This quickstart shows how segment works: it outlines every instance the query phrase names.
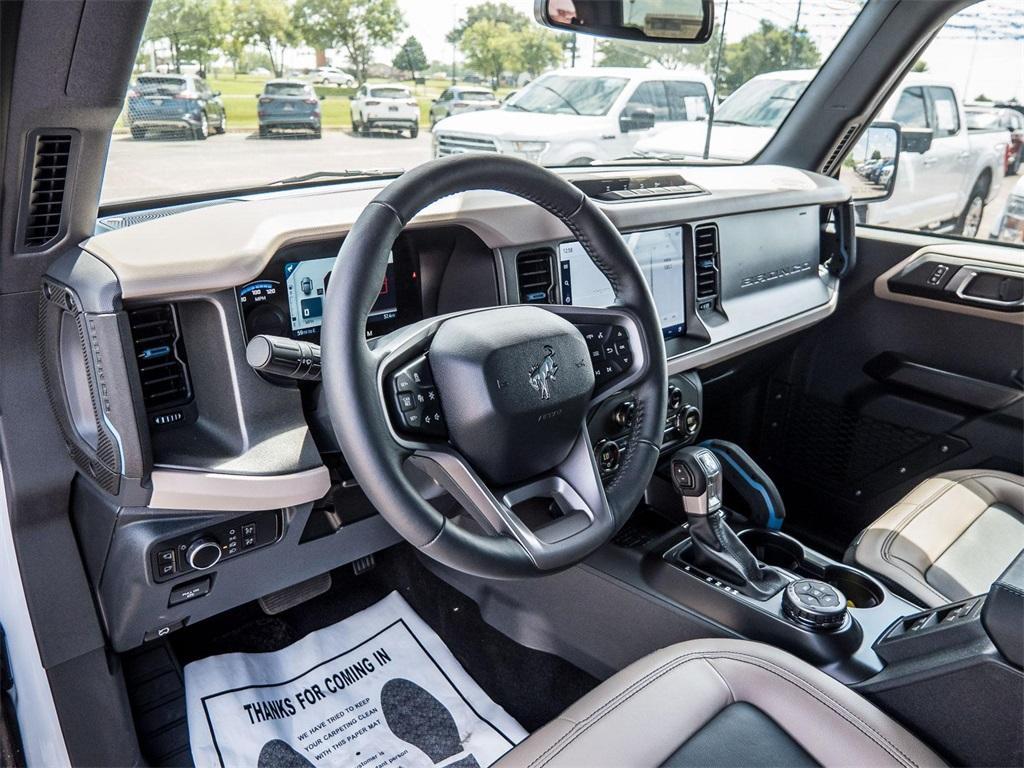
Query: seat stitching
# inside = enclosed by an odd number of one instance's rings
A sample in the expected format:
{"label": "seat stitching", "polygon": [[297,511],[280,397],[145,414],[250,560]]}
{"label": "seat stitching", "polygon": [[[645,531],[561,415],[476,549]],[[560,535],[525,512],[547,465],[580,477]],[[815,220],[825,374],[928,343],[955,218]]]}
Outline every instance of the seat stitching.
{"label": "seat stitching", "polygon": [[[625,702],[668,673],[695,659],[727,658],[761,668],[799,689],[849,723],[886,752],[903,764],[916,768],[917,764],[898,747],[877,730],[818,687],[769,661],[745,654],[733,652],[713,652],[699,651],[672,658],[640,679],[581,719],[530,764],[530,768],[547,764],[579,736]],[[808,687],[817,692],[823,699],[813,694]]]}

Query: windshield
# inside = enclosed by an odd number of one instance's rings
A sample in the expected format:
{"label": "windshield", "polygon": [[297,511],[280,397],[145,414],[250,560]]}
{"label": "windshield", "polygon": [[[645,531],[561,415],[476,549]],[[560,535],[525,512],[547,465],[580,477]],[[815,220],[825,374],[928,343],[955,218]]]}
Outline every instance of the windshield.
{"label": "windshield", "polygon": [[381,88],[370,88],[369,95],[374,98],[391,99],[411,99],[411,94],[406,88],[385,87]]}
{"label": "windshield", "polygon": [[542,78],[527,86],[515,99],[514,107],[520,111],[550,114],[570,114],[588,116],[596,116],[606,114],[627,83],[627,79],[612,77],[584,77],[557,75],[550,75]]}
{"label": "windshield", "polygon": [[264,89],[264,93],[269,96],[278,96],[301,97],[312,95],[312,89],[303,84],[291,83],[267,83]]}
{"label": "windshield", "polygon": [[717,110],[714,119],[714,123],[776,128],[788,114],[793,105],[808,85],[808,81],[800,81],[769,79],[759,79],[747,83],[726,99]]}
{"label": "windshield", "polygon": [[[323,183],[409,169],[437,157],[479,151],[496,152],[555,167],[619,163],[625,158],[682,164],[701,161],[711,116],[710,159],[715,162],[746,162],[766,143],[860,12],[865,0],[715,0],[715,30],[703,45],[652,44],[547,30],[534,20],[534,0],[153,0],[122,111],[113,130],[100,197],[101,204],[269,187],[273,182]],[[690,6],[693,0],[658,0],[665,8]]]}

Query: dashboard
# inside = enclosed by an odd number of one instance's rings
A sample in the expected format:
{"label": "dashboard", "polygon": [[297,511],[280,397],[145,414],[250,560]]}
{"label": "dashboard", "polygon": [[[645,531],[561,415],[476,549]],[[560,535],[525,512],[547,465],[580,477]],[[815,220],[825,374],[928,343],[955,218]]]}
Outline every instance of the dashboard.
{"label": "dashboard", "polygon": [[[334,437],[317,372],[305,381],[261,374],[250,365],[246,347],[255,336],[275,337],[309,359],[316,348],[335,259],[350,227],[383,183],[359,182],[307,190],[286,191],[120,217],[52,266],[44,279],[40,334],[51,397],[68,449],[87,481],[76,483],[71,506],[86,563],[114,648],[121,650],[373,553],[399,540],[358,488]],[[822,321],[834,311],[839,281],[827,265],[834,252],[850,245],[853,233],[832,226],[849,195],[839,182],[811,173],[773,166],[687,168],[686,185],[657,190],[657,167],[575,169],[566,176],[583,190],[650,188],[643,196],[593,198],[626,240],[651,291],[661,320],[670,376],[664,438],[667,450],[698,438],[702,417],[701,370]],[[366,338],[372,340],[419,320],[461,310],[524,302],[606,307],[615,298],[611,287],[561,222],[526,200],[483,190],[444,198],[421,212],[394,242],[379,294],[367,318]],[[628,390],[607,399],[588,419],[596,463],[609,483],[626,458],[624,435],[636,410]],[[593,363],[613,364],[600,343],[592,344]]]}

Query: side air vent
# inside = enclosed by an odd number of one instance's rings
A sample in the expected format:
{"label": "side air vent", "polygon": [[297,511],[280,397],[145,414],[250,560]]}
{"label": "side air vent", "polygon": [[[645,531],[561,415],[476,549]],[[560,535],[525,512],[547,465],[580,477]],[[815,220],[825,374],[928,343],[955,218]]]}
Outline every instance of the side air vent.
{"label": "side air vent", "polygon": [[170,413],[163,416],[152,416],[155,412],[163,413],[184,405],[191,400],[192,394],[189,376],[175,310],[170,304],[164,304],[129,310],[129,316],[135,357],[139,372],[145,410],[152,418],[152,423],[158,425],[175,422],[182,418],[180,414]]}
{"label": "side air vent", "polygon": [[44,247],[56,239],[61,234],[65,203],[65,194],[71,159],[72,136],[67,134],[43,133],[36,135],[31,160],[31,177],[28,187],[27,212],[23,221],[21,243],[23,247],[35,249]]}
{"label": "side air vent", "polygon": [[716,224],[698,226],[695,231],[696,296],[698,304],[698,309],[706,309],[713,306],[713,300],[719,293],[719,247],[718,230]]}
{"label": "side air vent", "polygon": [[519,302],[524,303],[554,303],[553,252],[549,249],[535,249],[519,253],[516,260],[517,278],[519,290]]}
{"label": "side air vent", "polygon": [[860,127],[860,123],[850,123],[842,135],[842,136],[836,143],[822,167],[821,172],[825,175],[833,175],[838,169],[839,165],[846,156],[851,146],[855,135]]}

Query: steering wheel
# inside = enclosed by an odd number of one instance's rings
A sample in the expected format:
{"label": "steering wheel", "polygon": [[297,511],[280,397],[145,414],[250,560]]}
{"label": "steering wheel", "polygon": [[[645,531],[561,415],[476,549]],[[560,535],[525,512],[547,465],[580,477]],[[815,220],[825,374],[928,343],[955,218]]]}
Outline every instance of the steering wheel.
{"label": "steering wheel", "polygon": [[[361,212],[338,253],[326,297],[321,349],[323,381],[332,425],[351,471],[370,501],[395,530],[424,554],[456,570],[492,578],[518,578],[561,570],[580,561],[614,535],[637,505],[655,469],[662,441],[667,397],[666,362],[658,314],[642,273],[614,225],[582,192],[558,176],[532,163],[505,156],[460,155],[424,163],[393,181]],[[380,292],[394,240],[418,212],[443,197],[471,190],[498,190],[532,201],[562,221],[610,283],[616,299],[609,309],[530,304],[464,311],[424,320],[367,343],[365,321]],[[607,396],[627,388],[635,393],[635,415],[616,475],[604,488],[586,426],[587,413]],[[429,501],[447,491],[469,515],[448,518]]]}

